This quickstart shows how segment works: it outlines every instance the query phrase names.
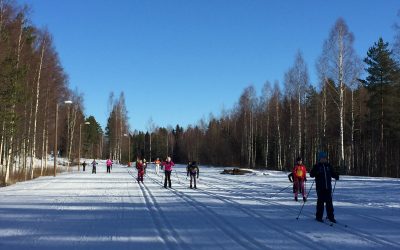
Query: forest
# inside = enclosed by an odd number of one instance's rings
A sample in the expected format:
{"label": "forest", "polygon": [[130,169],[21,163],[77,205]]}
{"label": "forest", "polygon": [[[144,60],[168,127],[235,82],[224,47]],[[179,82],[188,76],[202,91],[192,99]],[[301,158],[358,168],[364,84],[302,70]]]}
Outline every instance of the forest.
{"label": "forest", "polygon": [[400,151],[400,113],[397,108],[400,103],[400,28],[394,24],[394,41],[390,43],[379,36],[364,55],[357,55],[353,47],[354,37],[345,20],[339,17],[327,34],[320,56],[315,64],[318,74],[318,83],[310,82],[308,66],[300,49],[283,77],[283,82],[266,81],[260,94],[253,85],[244,89],[235,106],[216,115],[210,114],[208,119],[202,119],[197,123],[184,128],[178,124],[164,128],[158,126],[151,118],[148,122],[147,131],[138,131],[131,128],[123,91],[118,97],[110,93],[108,107],[109,117],[104,131],[94,116],[85,116],[83,93],[69,88],[68,75],[63,68],[49,32],[34,26],[30,21],[27,7],[20,6],[11,1],[0,0],[0,184],[4,185],[45,175],[52,175],[61,170],[57,165],[64,165],[67,171],[81,163],[81,158],[109,158],[124,163],[142,158],[152,161],[157,157],[163,159],[169,154],[175,162],[182,163],[195,160],[204,165],[290,170],[297,156],[303,157],[307,167],[315,164],[318,151],[327,151],[330,161],[342,174],[399,177]]}
{"label": "forest", "polygon": [[135,131],[131,136],[133,150],[132,154],[142,158],[152,159],[172,154],[174,160],[182,163],[195,160],[205,165],[224,166],[235,166],[251,168],[262,168],[278,170],[291,170],[297,157],[301,156],[308,167],[316,163],[319,150],[327,152],[331,163],[336,167],[341,174],[399,177],[400,147],[400,113],[398,109],[400,102],[400,79],[399,70],[400,34],[398,26],[395,26],[396,38],[393,46],[379,37],[363,56],[357,55],[353,47],[354,37],[345,21],[339,18],[329,32],[316,64],[319,82],[311,83],[309,79],[308,67],[300,50],[295,57],[292,65],[285,73],[283,83],[266,81],[260,94],[258,96],[253,85],[244,89],[236,105],[230,110],[223,110],[218,118],[211,114],[207,121],[203,119],[196,124],[185,129],[179,126],[166,128],[157,128],[150,119],[147,133]]}

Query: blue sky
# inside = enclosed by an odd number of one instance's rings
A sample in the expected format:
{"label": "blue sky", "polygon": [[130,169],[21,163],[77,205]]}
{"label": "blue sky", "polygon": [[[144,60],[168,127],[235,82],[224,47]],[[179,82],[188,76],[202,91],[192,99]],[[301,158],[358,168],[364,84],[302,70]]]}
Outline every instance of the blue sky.
{"label": "blue sky", "polygon": [[122,90],[125,94],[131,129],[146,130],[150,116],[158,126],[196,124],[201,118],[208,118],[210,113],[218,116],[223,108],[231,110],[246,86],[254,85],[259,94],[265,81],[283,80],[284,73],[292,66],[296,52],[300,49],[308,65],[311,81],[316,85],[315,62],[321,51],[323,42],[337,19],[342,16],[355,36],[355,48],[361,58],[365,57],[367,51],[380,36],[392,43],[394,35],[393,24],[400,21],[397,15],[400,5],[398,0],[334,0],[330,1],[304,0],[277,1],[263,0],[118,0],[18,0],[20,4],[30,4],[32,22],[42,28],[46,27],[53,36],[55,46],[69,80],[71,89],[77,89],[84,94],[85,114],[94,116],[104,128],[108,115],[108,96],[112,90],[118,97]]}

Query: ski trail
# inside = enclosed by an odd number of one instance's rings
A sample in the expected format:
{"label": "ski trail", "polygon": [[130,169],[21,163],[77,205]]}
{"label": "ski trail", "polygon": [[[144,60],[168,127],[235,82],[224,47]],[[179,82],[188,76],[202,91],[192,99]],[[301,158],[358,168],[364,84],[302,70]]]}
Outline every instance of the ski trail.
{"label": "ski trail", "polygon": [[[211,192],[202,189],[198,192],[202,192],[207,194],[207,196],[211,196],[220,201],[233,205],[232,207],[239,210],[250,217],[253,217],[266,227],[271,228],[277,232],[281,234],[286,235],[288,239],[295,241],[295,245],[301,242],[302,246],[306,246],[311,249],[320,249],[322,244],[320,242],[318,247],[308,241],[303,240],[307,235],[303,233],[299,233],[303,236],[296,235],[290,230],[286,228],[281,225],[277,226],[269,219],[261,213],[256,210],[247,207],[243,207],[243,205],[233,200]],[[322,245],[326,249],[331,249],[330,245]],[[205,184],[203,182],[203,185],[211,187],[211,185]],[[314,239],[309,238],[310,240]]]}
{"label": "ski trail", "polygon": [[[195,209],[201,214],[206,214],[211,217],[214,223],[221,231],[227,235],[234,241],[245,249],[271,249],[266,246],[255,239],[251,237],[245,232],[237,228],[236,226],[225,219],[220,217],[217,213],[202,203],[197,201],[191,197],[173,188],[169,190],[175,194],[183,200],[189,205]],[[164,186],[159,182],[150,176],[148,176],[152,181],[162,186]],[[220,226],[222,225],[228,225],[226,226]],[[218,221],[218,223],[215,222]],[[240,237],[237,236],[240,235]]]}
{"label": "ski trail", "polygon": [[[150,215],[155,226],[157,231],[161,238],[160,239],[168,249],[174,250],[175,249],[180,249],[184,250],[186,249],[190,249],[188,245],[182,240],[173,228],[169,223],[166,217],[156,200],[147,187],[143,184],[137,183],[140,189],[143,198]],[[136,183],[136,176],[130,171],[127,172],[134,178]],[[181,244],[186,246],[182,248]]]}
{"label": "ski trail", "polygon": [[[389,240],[375,235],[373,236],[367,233],[363,232],[359,229],[349,226],[347,227],[335,227],[335,230],[342,231],[344,231],[348,233],[356,236],[368,242],[374,243],[378,245],[382,245],[384,247],[388,247],[390,248],[394,246],[398,246],[398,243]],[[281,209],[283,205],[283,207],[288,210],[295,212],[295,210],[285,204],[280,203],[278,202],[268,201],[263,199],[257,198],[257,201],[263,201],[264,204],[279,206]],[[242,197],[246,197],[253,200],[256,198],[254,197],[233,191],[224,189],[213,185],[203,183],[203,185],[204,185],[230,193],[242,196]],[[236,201],[229,199],[230,200],[234,203],[241,205],[241,204]],[[314,218],[314,216],[303,214],[305,216],[309,217]],[[211,195],[217,195],[206,191],[203,192],[207,192]],[[223,197],[221,195],[221,199],[227,199],[229,198]]]}

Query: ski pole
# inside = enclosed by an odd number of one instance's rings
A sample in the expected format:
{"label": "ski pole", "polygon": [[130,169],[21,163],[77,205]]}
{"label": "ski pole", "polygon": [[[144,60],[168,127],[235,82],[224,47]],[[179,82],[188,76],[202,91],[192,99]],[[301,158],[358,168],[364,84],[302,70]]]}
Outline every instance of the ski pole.
{"label": "ski pole", "polygon": [[[301,215],[303,208],[305,204],[305,201],[303,201],[303,204],[300,210],[296,219],[297,220],[298,220],[300,215]],[[314,184],[315,180],[313,180],[313,182],[307,194],[307,199],[309,196],[309,194]]]}
{"label": "ski pole", "polygon": [[174,171],[175,173],[179,183],[181,184],[179,177],[175,169]]}
{"label": "ski pole", "polygon": [[331,199],[333,200],[333,195],[335,191],[336,184],[337,180],[335,179],[334,187],[331,195]]}
{"label": "ski pole", "polygon": [[270,196],[271,199],[272,197],[277,195],[278,194],[282,192],[294,184],[288,184],[290,185],[286,187],[275,193]]}

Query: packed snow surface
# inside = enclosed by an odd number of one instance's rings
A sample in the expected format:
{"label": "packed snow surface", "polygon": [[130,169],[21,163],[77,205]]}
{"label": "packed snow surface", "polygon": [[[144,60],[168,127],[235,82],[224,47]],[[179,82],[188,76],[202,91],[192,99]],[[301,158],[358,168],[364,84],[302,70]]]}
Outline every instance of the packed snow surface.
{"label": "packed snow surface", "polygon": [[[101,161],[97,169],[97,174],[91,174],[91,168],[87,167],[86,172],[72,172],[60,174],[56,177],[43,177],[0,189],[0,249],[183,249],[377,249],[400,249],[400,181],[396,179],[342,176],[336,184],[333,196],[335,213],[338,224],[320,223],[315,220],[316,194],[314,185],[299,217],[298,216],[304,201],[294,202],[291,184],[288,180],[287,173],[271,171],[258,171],[245,175],[221,175],[222,168],[200,167],[200,176],[196,190],[190,189],[184,165],[176,165],[172,174],[172,189],[165,189],[162,184],[164,175],[155,175],[154,165],[149,165],[143,184],[136,181],[136,169],[114,164],[111,174],[106,173],[105,162]],[[308,178],[307,193],[313,182],[313,178]]]}

